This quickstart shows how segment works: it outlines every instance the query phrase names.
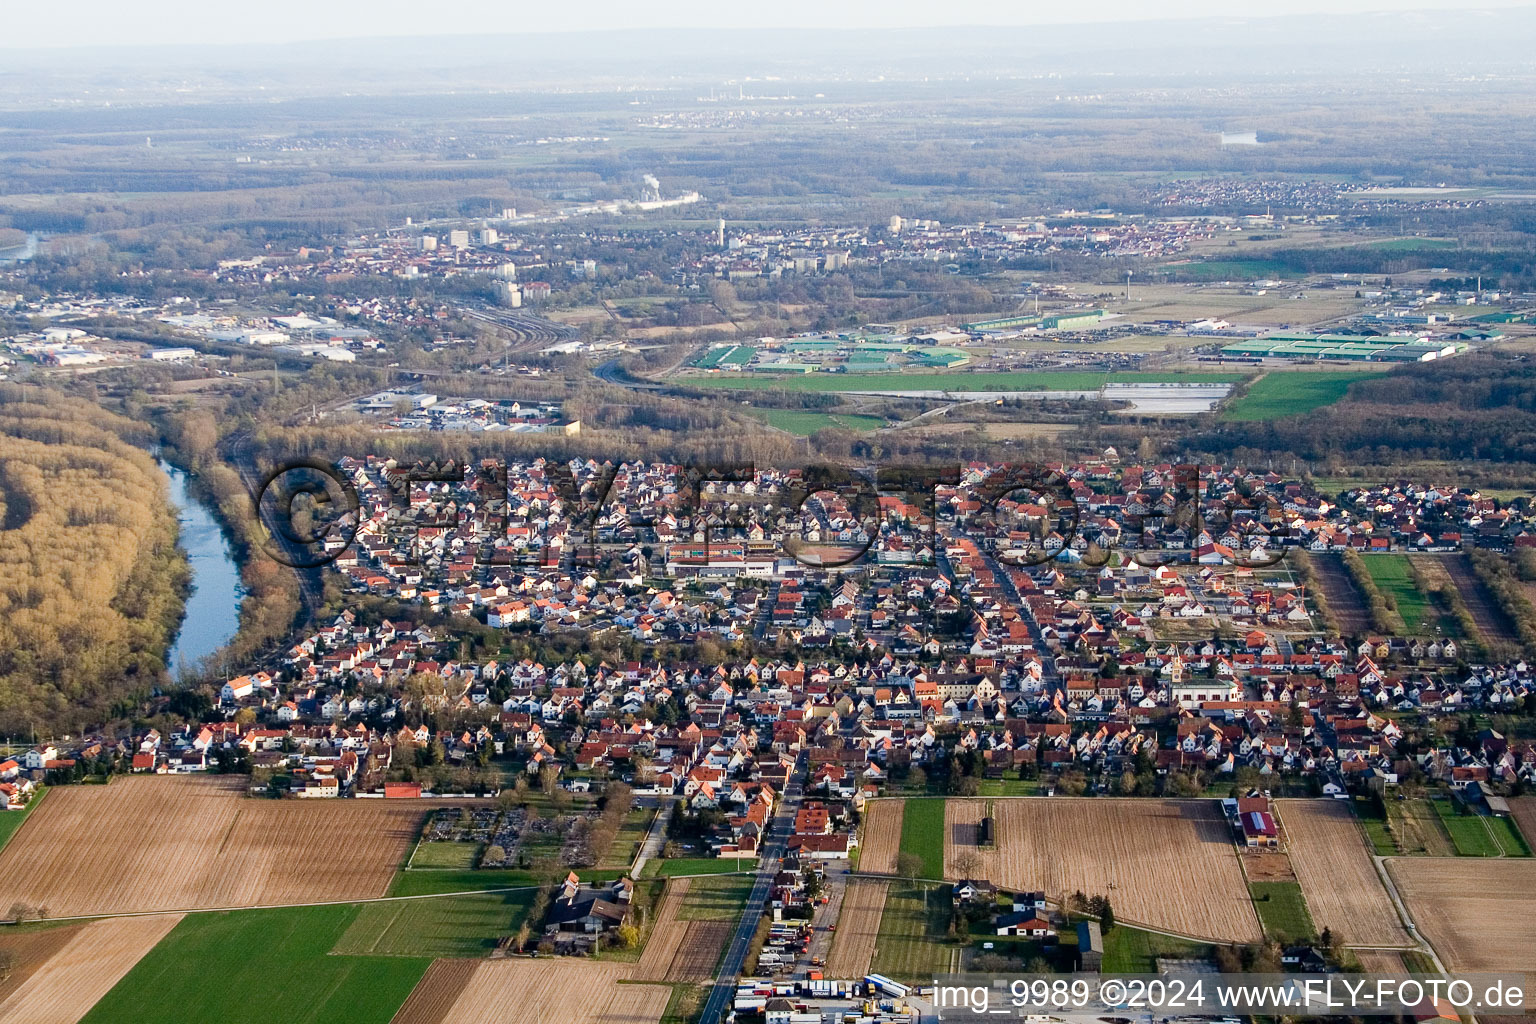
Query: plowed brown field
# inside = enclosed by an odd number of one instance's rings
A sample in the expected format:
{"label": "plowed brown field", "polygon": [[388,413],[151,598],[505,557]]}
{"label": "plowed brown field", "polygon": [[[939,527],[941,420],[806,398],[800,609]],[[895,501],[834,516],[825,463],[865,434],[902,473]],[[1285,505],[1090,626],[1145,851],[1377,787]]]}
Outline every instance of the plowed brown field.
{"label": "plowed brown field", "polygon": [[440,959],[433,962],[392,1019],[392,1024],[441,1024],[481,961],[469,959]]}
{"label": "plowed brown field", "polygon": [[394,1019],[394,1024],[514,1024],[658,1024],[672,991],[665,984],[617,984],[633,973],[633,965],[554,958],[534,960],[516,959],[473,961],[474,969],[464,978],[454,969],[430,970]]}
{"label": "plowed brown field", "polygon": [[102,786],[61,787],[37,808],[0,853],[0,908],[23,902],[46,908],[51,917],[250,906],[381,897],[417,834],[423,811],[412,802],[376,800],[275,801],[245,798],[233,776],[163,777],[133,776]]}
{"label": "plowed brown field", "polygon": [[1508,799],[1513,820],[1529,846],[1536,850],[1536,797],[1527,796]]}
{"label": "plowed brown field", "polygon": [[0,950],[15,958],[13,968],[0,984],[0,1002],[14,992],[51,957],[66,945],[85,925],[76,924],[47,927],[35,930],[0,929]]}
{"label": "plowed brown field", "polygon": [[1413,946],[1374,867],[1362,833],[1346,802],[1325,799],[1321,800],[1283,800],[1276,803],[1290,846],[1291,861],[1317,929],[1329,928],[1348,944],[1383,946]]}
{"label": "plowed brown field", "polygon": [[869,972],[889,886],[888,882],[866,879],[849,880],[837,922],[838,927],[828,956],[827,971],[830,978],[860,978]]}
{"label": "plowed brown field", "polygon": [[867,805],[863,827],[863,834],[859,866],[862,871],[894,874],[896,870],[904,816],[904,802],[899,800],[876,800]]}
{"label": "plowed brown field", "polygon": [[664,894],[643,953],[632,976],[637,979],[652,981],[666,981],[680,950],[684,947],[689,922],[678,919],[678,911],[690,888],[691,879],[684,877],[670,880],[666,883]]}
{"label": "plowed brown field", "polygon": [[1527,858],[1513,859],[1398,857],[1387,860],[1388,869],[1415,923],[1450,969],[1466,971],[1524,971],[1530,968],[1532,948],[1536,948],[1536,861]]}
{"label": "plowed brown field", "polygon": [[[1021,798],[990,800],[951,800],[946,803],[945,877],[973,874],[1008,888],[1044,891],[1048,899],[1059,900],[1078,892],[1109,896],[1118,919],[1184,935],[1219,941],[1257,942],[1262,936],[1227,824],[1216,800]],[[997,827],[997,845],[983,849],[976,845],[977,826],[990,802]]]}
{"label": "plowed brown field", "polygon": [[0,1004],[0,1021],[33,1024],[74,1024],[174,927],[182,915],[160,915],[95,921],[82,926],[61,948],[35,969],[25,981]]}

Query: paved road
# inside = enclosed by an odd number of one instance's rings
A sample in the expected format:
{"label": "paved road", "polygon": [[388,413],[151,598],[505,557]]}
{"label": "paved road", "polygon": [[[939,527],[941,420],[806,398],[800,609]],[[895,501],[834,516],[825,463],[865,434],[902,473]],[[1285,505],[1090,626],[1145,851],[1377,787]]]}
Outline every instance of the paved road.
{"label": "paved road", "polygon": [[718,1024],[733,1004],[737,980],[750,949],[774,879],[779,870],[787,839],[793,829],[793,822],[803,796],[808,764],[808,757],[802,752],[788,783],[779,810],[773,820],[770,837],[763,847],[757,875],[737,930],[729,945],[710,993],[699,1018],[699,1024]]}
{"label": "paved road", "polygon": [[664,844],[667,828],[673,813],[673,806],[678,797],[663,797],[657,803],[657,812],[650,829],[631,868],[630,878],[638,879],[641,871],[648,860],[659,857]]}

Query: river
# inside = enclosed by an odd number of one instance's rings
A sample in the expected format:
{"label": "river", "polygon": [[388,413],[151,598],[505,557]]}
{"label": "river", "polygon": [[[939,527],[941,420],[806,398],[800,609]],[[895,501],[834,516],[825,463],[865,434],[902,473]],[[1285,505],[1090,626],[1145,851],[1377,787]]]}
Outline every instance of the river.
{"label": "river", "polygon": [[192,589],[186,603],[184,620],[167,658],[167,666],[173,678],[178,677],[183,666],[191,669],[200,660],[226,644],[238,629],[239,607],[243,592],[238,565],[215,515],[191,493],[187,473],[161,460],[160,465],[170,479],[170,496],[179,513],[181,547],[186,551],[191,571]]}

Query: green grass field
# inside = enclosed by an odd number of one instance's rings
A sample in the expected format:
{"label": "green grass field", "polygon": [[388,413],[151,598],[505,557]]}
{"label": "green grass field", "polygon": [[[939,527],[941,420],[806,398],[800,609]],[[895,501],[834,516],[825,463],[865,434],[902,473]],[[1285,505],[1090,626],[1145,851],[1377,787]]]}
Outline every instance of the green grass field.
{"label": "green grass field", "polygon": [[840,428],[863,432],[877,429],[884,426],[886,421],[880,417],[856,414],[835,414],[798,410],[772,409],[749,409],[750,415],[767,423],[772,426],[800,436],[810,436],[820,430],[830,428]]}
{"label": "green grass field", "polygon": [[466,869],[475,867],[483,844],[476,842],[440,842],[419,842],[411,860],[412,869]]}
{"label": "green grass field", "polygon": [[1485,826],[1482,818],[1475,815],[1460,815],[1449,799],[1436,798],[1431,801],[1442,823],[1449,834],[1459,856],[1491,857],[1500,855],[1501,850],[1493,835]]}
{"label": "green grass field", "polygon": [[1307,941],[1315,936],[1316,931],[1298,882],[1253,882],[1249,884],[1249,890],[1266,936],[1283,944]]}
{"label": "green grass field", "polygon": [[1305,413],[1341,400],[1351,383],[1379,375],[1378,371],[1315,371],[1271,371],[1250,386],[1245,394],[1228,404],[1222,413],[1223,420],[1244,422],[1269,420]]}
{"label": "green grass field", "polygon": [[1043,791],[1043,785],[1037,780],[1023,780],[1015,778],[1005,778],[1001,779],[982,779],[979,784],[978,796],[986,797],[1027,796],[1039,796]]}
{"label": "green grass field", "polygon": [[1149,932],[1118,923],[1104,937],[1104,954],[1102,970],[1107,973],[1156,973],[1156,958],[1160,956],[1178,958],[1205,958],[1211,955],[1213,948],[1209,945]]}
{"label": "green grass field", "polygon": [[86,1024],[185,1024],[190,1021],[219,1021],[223,1024],[265,1024],[279,1019],[287,1024],[387,1024],[431,962],[429,956],[328,956],[356,919],[360,906],[353,904],[188,915],[82,1018]]}
{"label": "green grass field", "polygon": [[671,859],[652,859],[647,861],[641,873],[642,877],[671,877],[681,875],[721,874],[756,870],[756,860],[740,860],[733,858],[673,858]]}
{"label": "green grass field", "polygon": [[1476,857],[1496,857],[1501,856],[1528,857],[1531,853],[1530,848],[1513,824],[1507,819],[1471,814],[1460,814],[1452,801],[1445,798],[1432,798],[1432,803],[1453,844],[1458,855]]}
{"label": "green grass field", "polygon": [[694,878],[682,902],[678,908],[677,917],[681,920],[734,920],[740,916],[755,881],[755,875],[720,875],[722,876]]}
{"label": "green grass field", "polygon": [[30,814],[38,805],[46,794],[47,788],[40,786],[27,806],[20,810],[0,812],[0,849],[22,825]]}
{"label": "green grass field", "polygon": [[655,813],[653,808],[638,807],[628,813],[611,847],[599,862],[600,868],[624,870],[628,868],[633,862],[648,832]]}
{"label": "green grass field", "polygon": [[1188,383],[1231,383],[1244,379],[1246,375],[1233,373],[1130,371],[1107,373],[1083,371],[1020,371],[1016,372],[838,374],[818,373],[781,377],[759,374],[749,376],[719,375],[681,380],[676,383],[692,387],[746,390],[777,390],[832,392],[873,390],[888,391],[1019,391],[1094,390],[1108,382],[1131,383],[1181,382]]}
{"label": "green grass field", "polygon": [[[396,873],[387,896],[411,896],[465,892],[522,887],[536,887],[544,880],[529,870],[422,869],[414,868]],[[610,881],[626,874],[620,870],[602,870],[584,869],[579,873],[583,881]]]}
{"label": "green grass field", "polygon": [[905,801],[902,826],[901,851],[917,854],[923,861],[922,878],[943,879],[944,798],[910,798]]}
{"label": "green grass field", "polygon": [[944,943],[949,919],[948,892],[944,885],[908,885],[898,882],[892,885],[886,900],[878,932],[872,970],[899,981],[930,983],[935,975],[957,971],[959,948]]}
{"label": "green grass field", "polygon": [[1414,582],[1408,557],[1404,554],[1374,554],[1363,557],[1363,561],[1372,578],[1384,595],[1390,594],[1396,602],[1396,608],[1408,630],[1417,632],[1424,628],[1427,622],[1438,618],[1438,612],[1428,595],[1421,592]]}
{"label": "green grass field", "polygon": [[536,894],[532,889],[502,894],[455,896],[364,904],[332,951],[341,954],[421,957],[479,957],[489,955],[500,937],[513,934],[526,917]]}
{"label": "green grass field", "polygon": [[1386,818],[1379,814],[1370,800],[1357,796],[1352,799],[1351,804],[1357,818],[1362,826],[1375,854],[1382,856],[1394,856],[1403,852],[1393,837]]}

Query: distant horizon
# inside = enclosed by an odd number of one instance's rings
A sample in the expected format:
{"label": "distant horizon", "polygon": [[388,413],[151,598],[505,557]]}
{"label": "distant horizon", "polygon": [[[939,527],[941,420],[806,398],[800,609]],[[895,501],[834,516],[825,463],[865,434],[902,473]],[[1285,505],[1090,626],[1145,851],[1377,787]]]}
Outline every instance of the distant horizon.
{"label": "distant horizon", "polygon": [[1377,0],[1283,0],[1264,4],[1193,0],[1151,5],[1124,0],[1093,0],[1066,8],[1038,3],[1004,4],[990,0],[961,0],[941,8],[914,0],[856,0],[838,5],[790,0],[769,10],[726,8],[693,0],[650,6],[593,0],[576,11],[543,5],[524,11],[481,0],[446,0],[435,7],[430,25],[423,25],[422,8],[404,0],[335,0],[318,6],[294,0],[273,0],[259,9],[216,7],[187,0],[153,0],[131,9],[103,0],[84,0],[74,5],[34,6],[9,12],[8,37],[0,53],[46,50],[155,50],[171,48],[305,45],[465,37],[576,36],[645,31],[758,32],[829,32],[1092,27],[1153,22],[1278,20],[1292,17],[1456,13],[1477,16],[1536,7],[1532,0],[1488,0],[1469,7],[1451,0],[1428,0],[1402,5],[1383,4]]}

